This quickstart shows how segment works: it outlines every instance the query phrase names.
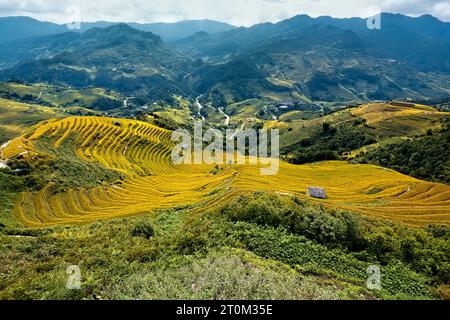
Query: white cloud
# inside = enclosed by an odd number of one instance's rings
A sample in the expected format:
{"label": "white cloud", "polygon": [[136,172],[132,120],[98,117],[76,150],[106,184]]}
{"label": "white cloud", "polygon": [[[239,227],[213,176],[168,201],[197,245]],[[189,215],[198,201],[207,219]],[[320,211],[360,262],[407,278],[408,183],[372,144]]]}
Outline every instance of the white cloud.
{"label": "white cloud", "polygon": [[403,13],[408,15],[417,16],[425,14],[431,14],[445,21],[450,21],[450,2],[447,0],[446,1],[440,0],[383,0],[380,6],[383,11],[389,11]]}
{"label": "white cloud", "polygon": [[450,21],[450,2],[440,2],[442,3],[437,3],[433,8],[432,14],[439,17],[443,20],[446,21]]}
{"label": "white cloud", "polygon": [[160,21],[171,22],[189,19],[209,19],[227,22],[237,25],[250,25],[263,22],[275,22],[299,14],[305,13],[313,16],[326,15],[337,17],[368,16],[376,7],[384,11],[395,12],[413,15],[418,15],[427,13],[432,14],[446,21],[450,21],[450,6],[449,1],[417,0],[348,0],[344,1],[328,0],[175,0],[45,0],[0,0],[0,16],[17,15],[27,15],[40,19],[63,23],[67,20],[67,8],[71,5],[78,5],[81,9],[83,21],[96,21],[100,20],[117,21],[155,22]]}

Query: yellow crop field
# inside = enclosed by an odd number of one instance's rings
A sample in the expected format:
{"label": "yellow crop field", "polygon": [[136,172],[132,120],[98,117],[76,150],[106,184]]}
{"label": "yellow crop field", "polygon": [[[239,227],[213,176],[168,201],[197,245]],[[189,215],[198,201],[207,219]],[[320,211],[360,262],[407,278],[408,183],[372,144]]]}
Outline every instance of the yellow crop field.
{"label": "yellow crop field", "polygon": [[[215,165],[174,165],[170,159],[172,147],[171,132],[141,121],[95,117],[70,117],[64,119],[49,121],[32,132],[12,141],[2,152],[10,158],[27,155],[31,158],[39,152],[34,143],[44,137],[50,137],[56,148],[68,137],[76,137],[76,155],[84,161],[102,163],[105,167],[124,173],[128,178],[113,184],[106,184],[90,189],[74,189],[55,194],[52,183],[39,191],[22,193],[14,208],[14,215],[27,226],[34,227],[62,224],[91,222],[96,220],[147,213],[157,209],[196,205],[199,211],[222,204],[235,195],[257,191],[266,191],[288,196],[296,196],[329,206],[414,225],[423,225],[431,223],[450,223],[450,186],[442,184],[421,181],[384,168],[370,165],[354,165],[341,161],[333,161],[299,166],[281,162],[279,172],[272,176],[264,176],[259,173],[262,165],[244,164],[224,164],[220,170],[213,170]],[[325,188],[328,198],[323,200],[309,198],[305,192],[310,185]]]}
{"label": "yellow crop field", "polygon": [[23,103],[18,102],[1,98],[0,99],[0,142],[4,143],[12,138],[22,134],[32,126],[42,121],[52,118],[62,117],[62,109],[54,108]]}
{"label": "yellow crop field", "polygon": [[[352,125],[358,117],[366,120],[365,127],[363,127],[364,132],[376,138],[379,143],[390,140],[394,137],[409,137],[426,134],[427,130],[437,130],[441,128],[442,124],[441,120],[450,116],[445,112],[440,112],[431,107],[422,105],[400,106],[392,105],[388,103],[372,103],[353,108],[347,108],[322,117],[310,120],[294,120],[289,123],[289,131],[284,133],[281,137],[281,146],[287,146],[294,145],[303,139],[308,138],[321,131],[323,123],[328,123],[335,127],[342,125]],[[359,150],[354,150],[354,154],[358,154]],[[283,128],[279,124],[278,128]]]}
{"label": "yellow crop field", "polygon": [[375,104],[367,104],[352,110],[351,113],[355,116],[363,117],[367,122],[367,124],[379,129],[382,131],[398,131],[398,133],[409,134],[420,134],[424,132],[429,128],[432,129],[438,125],[433,123],[440,119],[448,116],[448,113],[438,111],[430,107],[422,105],[404,106],[399,106],[382,103]]}

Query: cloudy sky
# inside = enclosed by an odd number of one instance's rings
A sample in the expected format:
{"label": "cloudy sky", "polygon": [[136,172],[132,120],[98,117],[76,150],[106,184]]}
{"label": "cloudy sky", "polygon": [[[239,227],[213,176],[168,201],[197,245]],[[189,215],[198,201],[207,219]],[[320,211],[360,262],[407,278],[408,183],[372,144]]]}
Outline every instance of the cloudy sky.
{"label": "cloudy sky", "polygon": [[41,20],[63,23],[73,20],[73,15],[77,15],[78,7],[81,14],[81,21],[93,21],[104,20],[108,21],[165,22],[172,22],[190,19],[208,19],[226,22],[240,26],[248,26],[263,22],[276,22],[303,13],[313,16],[328,15],[335,17],[352,17],[356,16],[365,17],[371,16],[380,12],[393,12],[416,16],[424,14],[431,14],[445,21],[450,21],[450,0],[0,0],[0,16],[22,15],[31,16]]}

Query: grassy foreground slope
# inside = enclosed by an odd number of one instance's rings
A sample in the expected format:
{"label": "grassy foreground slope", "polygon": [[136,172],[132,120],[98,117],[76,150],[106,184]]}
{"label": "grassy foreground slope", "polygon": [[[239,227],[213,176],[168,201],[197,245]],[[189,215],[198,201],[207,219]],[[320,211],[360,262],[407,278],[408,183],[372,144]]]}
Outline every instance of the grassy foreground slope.
{"label": "grassy foreground slope", "polygon": [[[145,215],[67,226],[55,226],[33,229],[0,227],[0,299],[417,299],[448,298],[450,274],[448,250],[449,246],[450,229],[442,226],[423,228],[412,228],[386,221],[377,221],[360,215],[332,210],[316,205],[311,205],[297,198],[259,192],[236,197],[216,208],[205,210],[200,206],[156,211]],[[66,289],[67,277],[66,270],[69,265],[78,265],[81,271],[82,285],[79,290]],[[378,290],[367,289],[367,267],[379,264],[382,274],[382,287]]]}
{"label": "grassy foreground slope", "polygon": [[90,222],[101,219],[140,214],[153,210],[200,205],[201,210],[215,208],[242,194],[262,191],[307,199],[306,190],[308,186],[320,186],[326,189],[328,196],[326,200],[314,200],[325,205],[413,225],[427,225],[433,223],[450,223],[450,189],[448,185],[421,181],[384,168],[370,165],[352,165],[345,162],[334,161],[298,166],[281,162],[279,172],[273,176],[264,176],[260,174],[261,165],[245,164],[231,164],[218,167],[211,165],[192,165],[174,166],[170,160],[171,147],[170,132],[140,121],[94,117],[71,117],[60,120],[50,121],[31,132],[13,141],[2,150],[9,163],[18,168],[32,166],[52,165],[51,159],[58,158],[63,150],[72,150],[74,158],[86,163],[98,164],[107,170],[120,172],[126,179],[107,182],[98,181],[98,187],[60,187],[61,181],[50,176],[39,190],[22,192],[14,207],[14,214],[26,226],[36,227],[81,222]]}

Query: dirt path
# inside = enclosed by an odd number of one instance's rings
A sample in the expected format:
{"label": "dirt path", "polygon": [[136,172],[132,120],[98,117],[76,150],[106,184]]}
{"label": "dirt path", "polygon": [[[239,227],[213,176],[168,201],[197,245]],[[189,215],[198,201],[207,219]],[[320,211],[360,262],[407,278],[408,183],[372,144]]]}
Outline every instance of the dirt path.
{"label": "dirt path", "polygon": [[3,158],[3,151],[8,145],[11,141],[9,141],[0,146],[0,168],[6,168],[8,167],[6,162]]}
{"label": "dirt path", "polygon": [[198,116],[203,120],[201,121],[205,121],[205,117],[201,114],[201,111],[203,107],[200,102],[199,99],[202,97],[200,96],[196,98],[196,102],[198,109]]}
{"label": "dirt path", "polygon": [[227,126],[229,126],[231,119],[231,117],[225,113],[221,107],[217,110],[219,110],[219,112],[225,116],[225,119],[224,124]]}

